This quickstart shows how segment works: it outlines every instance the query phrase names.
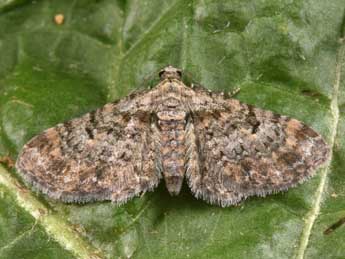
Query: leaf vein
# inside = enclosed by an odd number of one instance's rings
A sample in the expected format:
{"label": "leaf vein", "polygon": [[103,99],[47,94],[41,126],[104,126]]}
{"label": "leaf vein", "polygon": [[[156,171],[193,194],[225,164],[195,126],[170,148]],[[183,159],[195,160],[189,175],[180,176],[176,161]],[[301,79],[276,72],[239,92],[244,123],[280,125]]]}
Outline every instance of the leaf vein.
{"label": "leaf vein", "polygon": [[330,172],[331,168],[331,163],[333,155],[333,149],[335,141],[337,134],[337,129],[339,121],[339,113],[338,98],[342,67],[345,55],[345,47],[344,40],[340,39],[341,40],[341,44],[338,51],[336,67],[335,76],[335,82],[333,87],[333,91],[331,105],[331,112],[333,116],[334,120],[332,130],[330,141],[331,152],[330,157],[325,169],[322,171],[320,183],[317,189],[315,201],[311,209],[307,214],[304,227],[302,233],[300,243],[297,249],[296,259],[303,259],[308,246],[313,226],[319,214],[324,191],[325,191],[327,178]]}

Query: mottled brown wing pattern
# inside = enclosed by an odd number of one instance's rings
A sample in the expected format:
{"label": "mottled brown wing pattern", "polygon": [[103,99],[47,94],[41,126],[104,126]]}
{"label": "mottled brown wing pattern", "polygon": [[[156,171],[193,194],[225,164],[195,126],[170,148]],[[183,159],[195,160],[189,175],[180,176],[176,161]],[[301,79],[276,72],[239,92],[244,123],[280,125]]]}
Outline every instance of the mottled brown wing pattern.
{"label": "mottled brown wing pattern", "polygon": [[[149,190],[158,184],[160,175],[156,169],[156,163],[155,148],[150,131],[150,118],[149,113],[140,111],[130,114],[125,111],[119,111],[118,104],[107,104],[102,108],[47,130],[35,137],[25,145],[19,157],[16,165],[25,180],[50,197],[68,202],[84,202],[96,200],[111,200],[116,203],[122,203],[134,196]],[[120,104],[125,107],[125,101]]]}
{"label": "mottled brown wing pattern", "polygon": [[[187,175],[191,189],[196,195],[213,204],[218,204],[224,206],[235,204],[252,195],[262,196],[288,189],[304,181],[313,175],[314,169],[325,161],[328,157],[329,149],[319,134],[298,120],[276,114],[241,103],[233,98],[225,100],[222,96],[213,94],[215,99],[224,104],[221,110],[202,110],[194,111],[192,115],[193,127],[191,135],[195,138],[200,147],[190,147],[192,151],[187,166]],[[200,95],[205,95],[205,92],[199,92]]]}
{"label": "mottled brown wing pattern", "polygon": [[160,72],[161,82],[152,89],[133,93],[115,103],[108,104],[95,111],[47,130],[35,137],[26,144],[17,160],[16,167],[23,176],[25,180],[53,198],[68,202],[84,202],[96,200],[110,200],[116,203],[125,203],[129,198],[154,188],[159,182],[160,178],[164,176],[166,187],[171,195],[177,195],[180,191],[185,175],[193,193],[210,203],[225,206],[235,204],[252,195],[262,196],[287,189],[304,181],[313,175],[316,168],[329,158],[329,148],[320,135],[300,121],[259,109],[200,87],[187,87],[181,80],[181,70],[168,66]]}

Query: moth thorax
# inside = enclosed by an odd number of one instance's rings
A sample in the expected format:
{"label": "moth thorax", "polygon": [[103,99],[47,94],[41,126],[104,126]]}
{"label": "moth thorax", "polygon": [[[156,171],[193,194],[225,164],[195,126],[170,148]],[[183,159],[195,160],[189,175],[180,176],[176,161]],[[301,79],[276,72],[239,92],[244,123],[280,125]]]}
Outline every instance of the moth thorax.
{"label": "moth thorax", "polygon": [[164,104],[165,107],[170,108],[174,108],[179,106],[180,104],[181,106],[181,101],[179,99],[172,97],[167,98],[165,99],[163,104]]}
{"label": "moth thorax", "polygon": [[165,111],[161,111],[157,112],[157,116],[160,121],[169,122],[173,123],[174,121],[178,123],[180,121],[184,123],[185,123],[186,114],[188,114],[185,111],[181,110],[163,110]]}

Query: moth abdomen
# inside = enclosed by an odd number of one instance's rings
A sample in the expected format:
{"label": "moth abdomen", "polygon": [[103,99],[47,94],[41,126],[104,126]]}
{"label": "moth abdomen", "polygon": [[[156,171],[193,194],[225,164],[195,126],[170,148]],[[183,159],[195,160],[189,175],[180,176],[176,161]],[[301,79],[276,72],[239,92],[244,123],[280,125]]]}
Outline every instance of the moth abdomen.
{"label": "moth abdomen", "polygon": [[168,190],[171,195],[177,195],[180,191],[184,177],[185,171],[185,154],[186,150],[185,143],[185,121],[186,113],[177,111],[172,112],[168,110],[166,111],[158,112],[158,120],[157,122],[161,131],[161,144],[160,151],[162,159],[163,174],[166,184]]}

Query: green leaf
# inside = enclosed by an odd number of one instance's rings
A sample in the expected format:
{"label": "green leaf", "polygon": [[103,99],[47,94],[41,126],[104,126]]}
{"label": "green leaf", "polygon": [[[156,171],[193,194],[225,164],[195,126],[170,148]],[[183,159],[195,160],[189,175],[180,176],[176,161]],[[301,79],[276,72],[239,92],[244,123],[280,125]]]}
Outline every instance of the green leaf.
{"label": "green leaf", "polygon": [[[0,167],[0,258],[218,258],[342,258],[345,250],[345,225],[326,236],[322,232],[345,215],[345,178],[343,173],[345,148],[345,110],[344,59],[345,47],[343,38],[345,2],[341,0],[325,1],[308,0],[250,1],[237,0],[227,1],[155,1],[106,1],[34,1],[12,0],[0,2],[0,156],[9,156],[15,159],[22,146],[33,136],[58,123],[79,116],[108,102],[123,97],[135,88],[153,85],[159,69],[169,64],[185,69],[186,80],[200,83],[210,89],[228,91],[241,87],[241,92],[235,97],[242,101],[304,121],[323,135],[333,149],[332,158],[314,178],[300,186],[287,192],[262,198],[251,198],[235,207],[220,208],[195,199],[186,185],[178,197],[170,197],[162,183],[156,190],[119,207],[107,202],[80,205],[55,202],[25,186],[14,170]],[[64,22],[59,25],[54,22],[55,14],[63,14]]]}

